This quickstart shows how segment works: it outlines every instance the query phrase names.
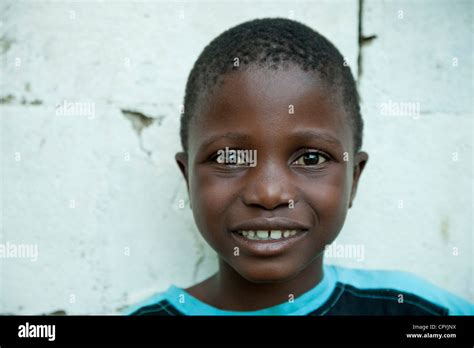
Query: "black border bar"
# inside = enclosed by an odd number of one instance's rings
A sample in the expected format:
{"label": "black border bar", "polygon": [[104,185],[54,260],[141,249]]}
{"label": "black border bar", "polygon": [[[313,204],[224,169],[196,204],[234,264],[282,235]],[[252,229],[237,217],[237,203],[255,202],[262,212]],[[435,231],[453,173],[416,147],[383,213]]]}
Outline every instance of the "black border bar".
{"label": "black border bar", "polygon": [[[217,344],[221,345],[236,344],[242,345],[253,344],[285,344],[291,346],[305,344],[315,345],[322,344],[328,345],[387,344],[403,344],[423,346],[447,345],[451,347],[460,345],[472,347],[473,341],[474,320],[472,316],[428,317],[421,316],[411,317],[390,316],[385,317],[371,316],[303,317],[276,316],[270,317],[243,317],[179,316],[173,317],[155,316],[0,316],[0,348],[7,348],[17,346],[58,346],[66,344],[109,345],[107,344],[137,346],[141,345],[200,344]],[[55,325],[55,341],[50,341],[46,338],[18,337],[19,327],[28,323],[32,325]],[[457,337],[441,338],[425,337],[408,339],[407,334],[453,334]],[[422,330],[422,325],[428,329]]]}

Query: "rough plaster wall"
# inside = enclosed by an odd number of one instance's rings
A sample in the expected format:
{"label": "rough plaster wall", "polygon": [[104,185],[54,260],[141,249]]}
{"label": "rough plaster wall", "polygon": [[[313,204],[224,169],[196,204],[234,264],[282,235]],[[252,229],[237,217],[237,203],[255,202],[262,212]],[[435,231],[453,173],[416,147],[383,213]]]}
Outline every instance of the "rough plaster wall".
{"label": "rough plaster wall", "polygon": [[[473,300],[472,287],[472,166],[472,84],[472,49],[469,26],[473,16],[469,3],[438,2],[428,10],[420,5],[365,1],[361,12],[356,1],[225,3],[210,2],[166,3],[95,3],[75,2],[61,3],[4,1],[0,6],[2,77],[0,83],[1,121],[1,198],[0,242],[36,244],[40,253],[35,263],[25,258],[0,258],[0,313],[33,314],[63,311],[69,314],[111,313],[173,283],[187,287],[216,271],[216,256],[197,233],[189,207],[180,208],[180,199],[187,200],[185,185],[174,162],[174,153],[180,149],[178,133],[179,115],[186,79],[196,57],[210,40],[229,27],[255,17],[292,16],[318,30],[335,43],[359,77],[366,129],[365,147],[371,156],[357,199],[338,242],[365,244],[365,260],[333,259],[329,261],[357,267],[406,269],[412,271]],[[384,100],[421,102],[422,115],[419,120],[381,116],[379,106]],[[56,105],[64,101],[94,103],[94,115],[58,116]],[[358,44],[360,19],[362,20],[361,36],[377,35]],[[453,56],[460,58],[457,69],[450,67]],[[458,151],[459,161],[451,162],[451,153]],[[404,9],[404,20],[398,20],[398,9]],[[453,245],[459,247],[459,256],[452,256]],[[397,209],[398,199],[404,199],[404,209]]]}
{"label": "rough plaster wall", "polygon": [[[362,15],[362,36],[375,38],[361,47],[362,66],[359,84],[366,129],[364,148],[369,152],[370,158],[356,201],[341,235],[341,242],[350,243],[354,240],[365,244],[365,262],[344,262],[344,264],[374,268],[405,269],[421,275],[435,283],[472,300],[474,296],[472,257],[473,244],[472,235],[472,199],[473,85],[472,2],[448,1],[435,1],[429,6],[421,1],[385,2],[364,0]],[[419,117],[404,115],[384,115],[381,105],[389,102],[417,102],[420,109]]]}

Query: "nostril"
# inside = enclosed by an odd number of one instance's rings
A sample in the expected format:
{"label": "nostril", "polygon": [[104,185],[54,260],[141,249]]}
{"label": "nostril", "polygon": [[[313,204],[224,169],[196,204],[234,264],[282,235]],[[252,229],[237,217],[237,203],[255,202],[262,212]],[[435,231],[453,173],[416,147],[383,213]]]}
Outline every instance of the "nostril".
{"label": "nostril", "polygon": [[265,196],[256,196],[249,198],[243,197],[242,200],[245,205],[250,207],[254,207],[265,210],[270,211],[280,209],[294,209],[296,202],[296,200],[291,198],[287,199],[288,198]]}

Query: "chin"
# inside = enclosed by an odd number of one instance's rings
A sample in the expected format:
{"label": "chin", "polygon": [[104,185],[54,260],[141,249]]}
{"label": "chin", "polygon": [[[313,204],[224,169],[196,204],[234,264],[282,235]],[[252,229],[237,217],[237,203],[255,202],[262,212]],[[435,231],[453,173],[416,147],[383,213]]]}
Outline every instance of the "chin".
{"label": "chin", "polygon": [[259,263],[257,266],[254,261],[253,265],[233,265],[234,269],[244,278],[251,282],[258,283],[272,283],[283,282],[291,279],[295,277],[298,273],[297,268],[288,267],[288,265],[283,266],[281,263],[277,262],[259,261],[255,261]]}

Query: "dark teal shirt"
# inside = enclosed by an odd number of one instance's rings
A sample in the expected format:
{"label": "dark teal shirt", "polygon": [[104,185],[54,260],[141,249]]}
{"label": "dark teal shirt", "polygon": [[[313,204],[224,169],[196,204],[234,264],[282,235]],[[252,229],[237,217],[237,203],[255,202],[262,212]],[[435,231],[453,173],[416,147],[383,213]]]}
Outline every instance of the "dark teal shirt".
{"label": "dark teal shirt", "polygon": [[324,265],[324,275],[322,281],[309,291],[294,299],[274,306],[254,311],[232,311],[219,309],[203,302],[189,294],[184,289],[171,285],[167,290],[129,308],[123,313],[129,315],[474,315],[474,304],[410,273],[398,271],[382,271],[355,269],[346,268],[337,266]]}

